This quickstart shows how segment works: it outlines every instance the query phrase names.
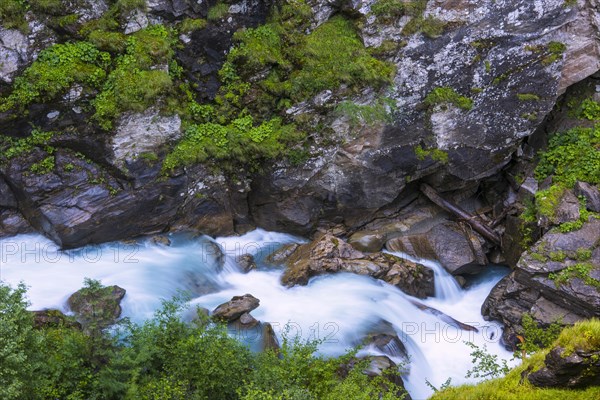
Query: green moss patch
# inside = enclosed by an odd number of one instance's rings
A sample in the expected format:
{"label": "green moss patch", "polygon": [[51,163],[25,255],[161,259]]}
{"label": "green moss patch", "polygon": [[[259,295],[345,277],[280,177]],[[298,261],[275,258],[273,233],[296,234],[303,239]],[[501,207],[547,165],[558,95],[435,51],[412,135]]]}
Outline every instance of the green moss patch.
{"label": "green moss patch", "polygon": [[449,87],[439,87],[432,90],[426,97],[424,102],[427,106],[432,107],[439,104],[451,104],[456,106],[464,110],[468,110],[472,109],[473,105],[473,100],[467,97],[463,96],[456,92],[453,88]]}

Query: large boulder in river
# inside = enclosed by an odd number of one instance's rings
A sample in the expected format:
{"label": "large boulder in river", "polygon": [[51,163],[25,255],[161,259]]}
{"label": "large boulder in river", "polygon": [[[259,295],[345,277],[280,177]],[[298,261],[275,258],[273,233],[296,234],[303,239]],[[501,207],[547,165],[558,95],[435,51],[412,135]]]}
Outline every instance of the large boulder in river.
{"label": "large boulder in river", "polygon": [[243,315],[249,313],[258,307],[261,301],[250,294],[246,294],[242,296],[234,296],[231,300],[220,305],[213,310],[212,317],[215,319],[230,322],[236,321],[238,319]]}
{"label": "large boulder in river", "polygon": [[115,285],[106,287],[99,285],[94,282],[81,289],[70,296],[67,301],[68,306],[74,313],[78,321],[87,329],[100,329],[114,324],[120,316],[122,310],[120,303],[126,293],[125,289]]}
{"label": "large boulder in river", "polygon": [[433,227],[429,231],[422,233],[402,235],[387,241],[386,246],[388,250],[402,252],[418,258],[437,260],[449,272],[453,274],[463,274],[466,266],[478,265],[482,266],[487,264],[487,259],[482,247],[483,240],[467,226],[452,222],[447,222]]}
{"label": "large boulder in river", "polygon": [[600,316],[600,220],[592,217],[581,229],[567,233],[551,231],[542,237],[530,250],[523,254],[514,271],[496,285],[482,306],[482,314],[487,318],[500,321],[505,325],[504,339],[509,348],[515,344],[516,334],[522,332],[521,320],[524,313],[530,314],[539,326],[547,326],[554,322],[570,324],[582,319]]}
{"label": "large boulder in river", "polygon": [[286,261],[287,268],[282,277],[282,283],[287,286],[306,285],[311,277],[328,273],[349,272],[381,279],[399,288],[407,294],[421,298],[434,295],[433,271],[425,266],[385,253],[364,253],[357,250],[345,241],[330,234],[324,234],[312,242],[299,246]]}

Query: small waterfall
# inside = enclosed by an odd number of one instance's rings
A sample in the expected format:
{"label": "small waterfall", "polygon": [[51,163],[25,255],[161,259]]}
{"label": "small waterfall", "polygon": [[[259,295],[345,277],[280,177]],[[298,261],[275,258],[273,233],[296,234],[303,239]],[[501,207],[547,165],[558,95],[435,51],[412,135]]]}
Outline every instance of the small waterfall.
{"label": "small waterfall", "polygon": [[[146,240],[129,243],[110,243],[99,246],[89,246],[73,251],[61,252],[49,240],[37,235],[24,235],[0,240],[0,279],[14,285],[23,280],[30,288],[29,295],[32,309],[57,308],[64,310],[67,297],[81,287],[84,277],[101,280],[105,285],[116,284],[128,290],[123,302],[123,314],[139,322],[151,316],[161,303],[161,299],[169,299],[181,290],[191,291],[194,297],[189,304],[212,309],[234,296],[249,293],[260,299],[260,306],[251,313],[257,319],[271,324],[280,341],[285,332],[290,336],[324,340],[319,350],[323,355],[338,356],[362,341],[372,328],[383,321],[389,324],[404,346],[409,357],[409,364],[402,369],[407,388],[414,399],[424,399],[432,393],[425,380],[437,387],[450,377],[454,385],[471,381],[463,378],[471,365],[470,350],[462,341],[471,341],[479,345],[487,344],[488,350],[507,360],[510,356],[498,343],[500,326],[484,321],[480,313],[480,306],[495,283],[507,272],[493,267],[466,290],[460,289],[453,278],[437,263],[423,260],[414,260],[434,269],[436,281],[436,296],[420,302],[461,322],[477,327],[479,332],[461,330],[433,313],[425,312],[415,305],[415,299],[388,284],[368,277],[345,273],[316,277],[306,286],[284,288],[279,282],[283,269],[262,263],[265,256],[283,244],[303,240],[294,236],[257,230],[239,237],[211,239],[186,235],[170,235],[171,245],[167,246]],[[363,353],[378,354],[387,353],[397,364],[406,361],[395,343],[379,350],[373,346],[362,349]],[[240,273],[235,258],[244,254],[253,254],[259,268],[246,274]],[[254,346],[260,335],[252,336],[250,332],[239,339]]]}
{"label": "small waterfall", "polygon": [[447,272],[440,263],[436,261],[416,258],[401,252],[397,252],[385,251],[385,252],[413,262],[421,264],[432,269],[434,273],[435,297],[442,300],[453,301],[459,299],[462,295],[462,290],[457,282],[452,275]]}

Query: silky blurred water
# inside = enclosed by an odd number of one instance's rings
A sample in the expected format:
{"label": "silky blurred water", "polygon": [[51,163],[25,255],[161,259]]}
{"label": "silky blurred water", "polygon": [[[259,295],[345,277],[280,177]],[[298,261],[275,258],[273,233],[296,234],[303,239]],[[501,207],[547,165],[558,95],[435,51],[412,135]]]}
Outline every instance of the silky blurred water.
{"label": "silky blurred water", "polygon": [[[261,261],[270,253],[284,244],[304,241],[290,235],[256,230],[242,236],[213,239],[182,234],[170,235],[171,246],[144,240],[128,243],[117,242],[62,252],[51,242],[39,235],[22,235],[0,240],[0,280],[13,285],[23,282],[29,286],[28,295],[32,309],[56,308],[68,313],[66,298],[83,286],[84,278],[98,279],[105,285],[119,285],[128,291],[122,303],[123,315],[139,322],[148,318],[160,307],[162,299],[170,299],[182,290],[192,294],[191,305],[212,309],[234,296],[249,293],[260,299],[260,306],[251,313],[258,320],[271,323],[280,341],[285,331],[290,338],[297,335],[305,339],[321,339],[320,353],[327,355],[339,355],[360,343],[372,327],[383,321],[389,322],[407,349],[411,361],[403,369],[406,386],[414,400],[426,398],[432,393],[426,381],[439,388],[449,377],[454,385],[471,381],[465,378],[467,370],[472,368],[470,350],[463,342],[470,341],[505,359],[512,356],[497,343],[502,331],[497,324],[484,321],[480,313],[481,304],[494,285],[507,273],[505,268],[491,267],[464,291],[436,261],[416,260],[434,269],[436,296],[420,302],[464,323],[477,327],[478,333],[462,330],[435,313],[423,311],[414,304],[414,299],[392,286],[372,278],[345,273],[316,277],[306,286],[287,288],[280,285],[282,266],[270,266]],[[238,270],[236,259],[246,253],[255,255],[259,268],[246,274]],[[259,338],[246,336],[242,340],[250,342]],[[363,352],[378,353],[373,347]],[[406,361],[399,357],[391,357],[398,362]]]}

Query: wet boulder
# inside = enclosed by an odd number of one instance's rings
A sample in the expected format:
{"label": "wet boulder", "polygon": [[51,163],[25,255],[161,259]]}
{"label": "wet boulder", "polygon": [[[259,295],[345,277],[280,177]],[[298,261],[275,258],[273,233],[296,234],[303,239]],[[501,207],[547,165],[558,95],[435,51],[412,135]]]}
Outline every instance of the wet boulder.
{"label": "wet boulder", "polygon": [[464,266],[469,265],[472,272],[474,266],[480,266],[476,270],[487,264],[487,259],[482,246],[483,240],[470,229],[457,223],[451,222],[446,222],[435,226],[423,233],[404,234],[390,240],[386,244],[387,250],[402,252],[417,258],[436,260],[451,274],[458,274],[465,273]]}
{"label": "wet boulder", "polygon": [[121,314],[122,310],[120,303],[126,294],[126,290],[116,285],[104,287],[100,285],[88,285],[71,295],[66,302],[75,315],[76,319],[87,329],[99,329],[107,327],[116,323]]}
{"label": "wet boulder", "polygon": [[364,253],[358,250],[343,240],[327,233],[322,235],[311,243],[301,245],[286,261],[287,268],[282,277],[282,283],[289,287],[297,285],[306,285],[311,277],[329,273],[347,272],[374,277],[385,281],[399,288],[406,293],[413,296],[422,298],[434,295],[433,271],[424,266],[387,253]]}
{"label": "wet boulder", "polygon": [[242,254],[237,261],[237,262],[239,266],[244,273],[247,273],[257,268],[257,266],[253,255],[249,254]]}
{"label": "wet boulder", "polygon": [[291,244],[286,244],[282,246],[267,256],[265,261],[269,264],[274,265],[279,265],[284,263],[296,250],[300,245],[296,243],[289,243]]}
{"label": "wet boulder", "polygon": [[81,329],[82,325],[71,317],[69,317],[64,314],[59,310],[53,309],[42,310],[32,311],[33,316],[34,320],[34,327],[38,329],[49,328],[64,327],[77,329]]}
{"label": "wet boulder", "polygon": [[258,307],[261,301],[250,294],[246,294],[242,296],[234,296],[231,300],[220,305],[213,310],[212,316],[214,319],[228,322],[232,322],[237,320],[245,314],[250,312]]}

